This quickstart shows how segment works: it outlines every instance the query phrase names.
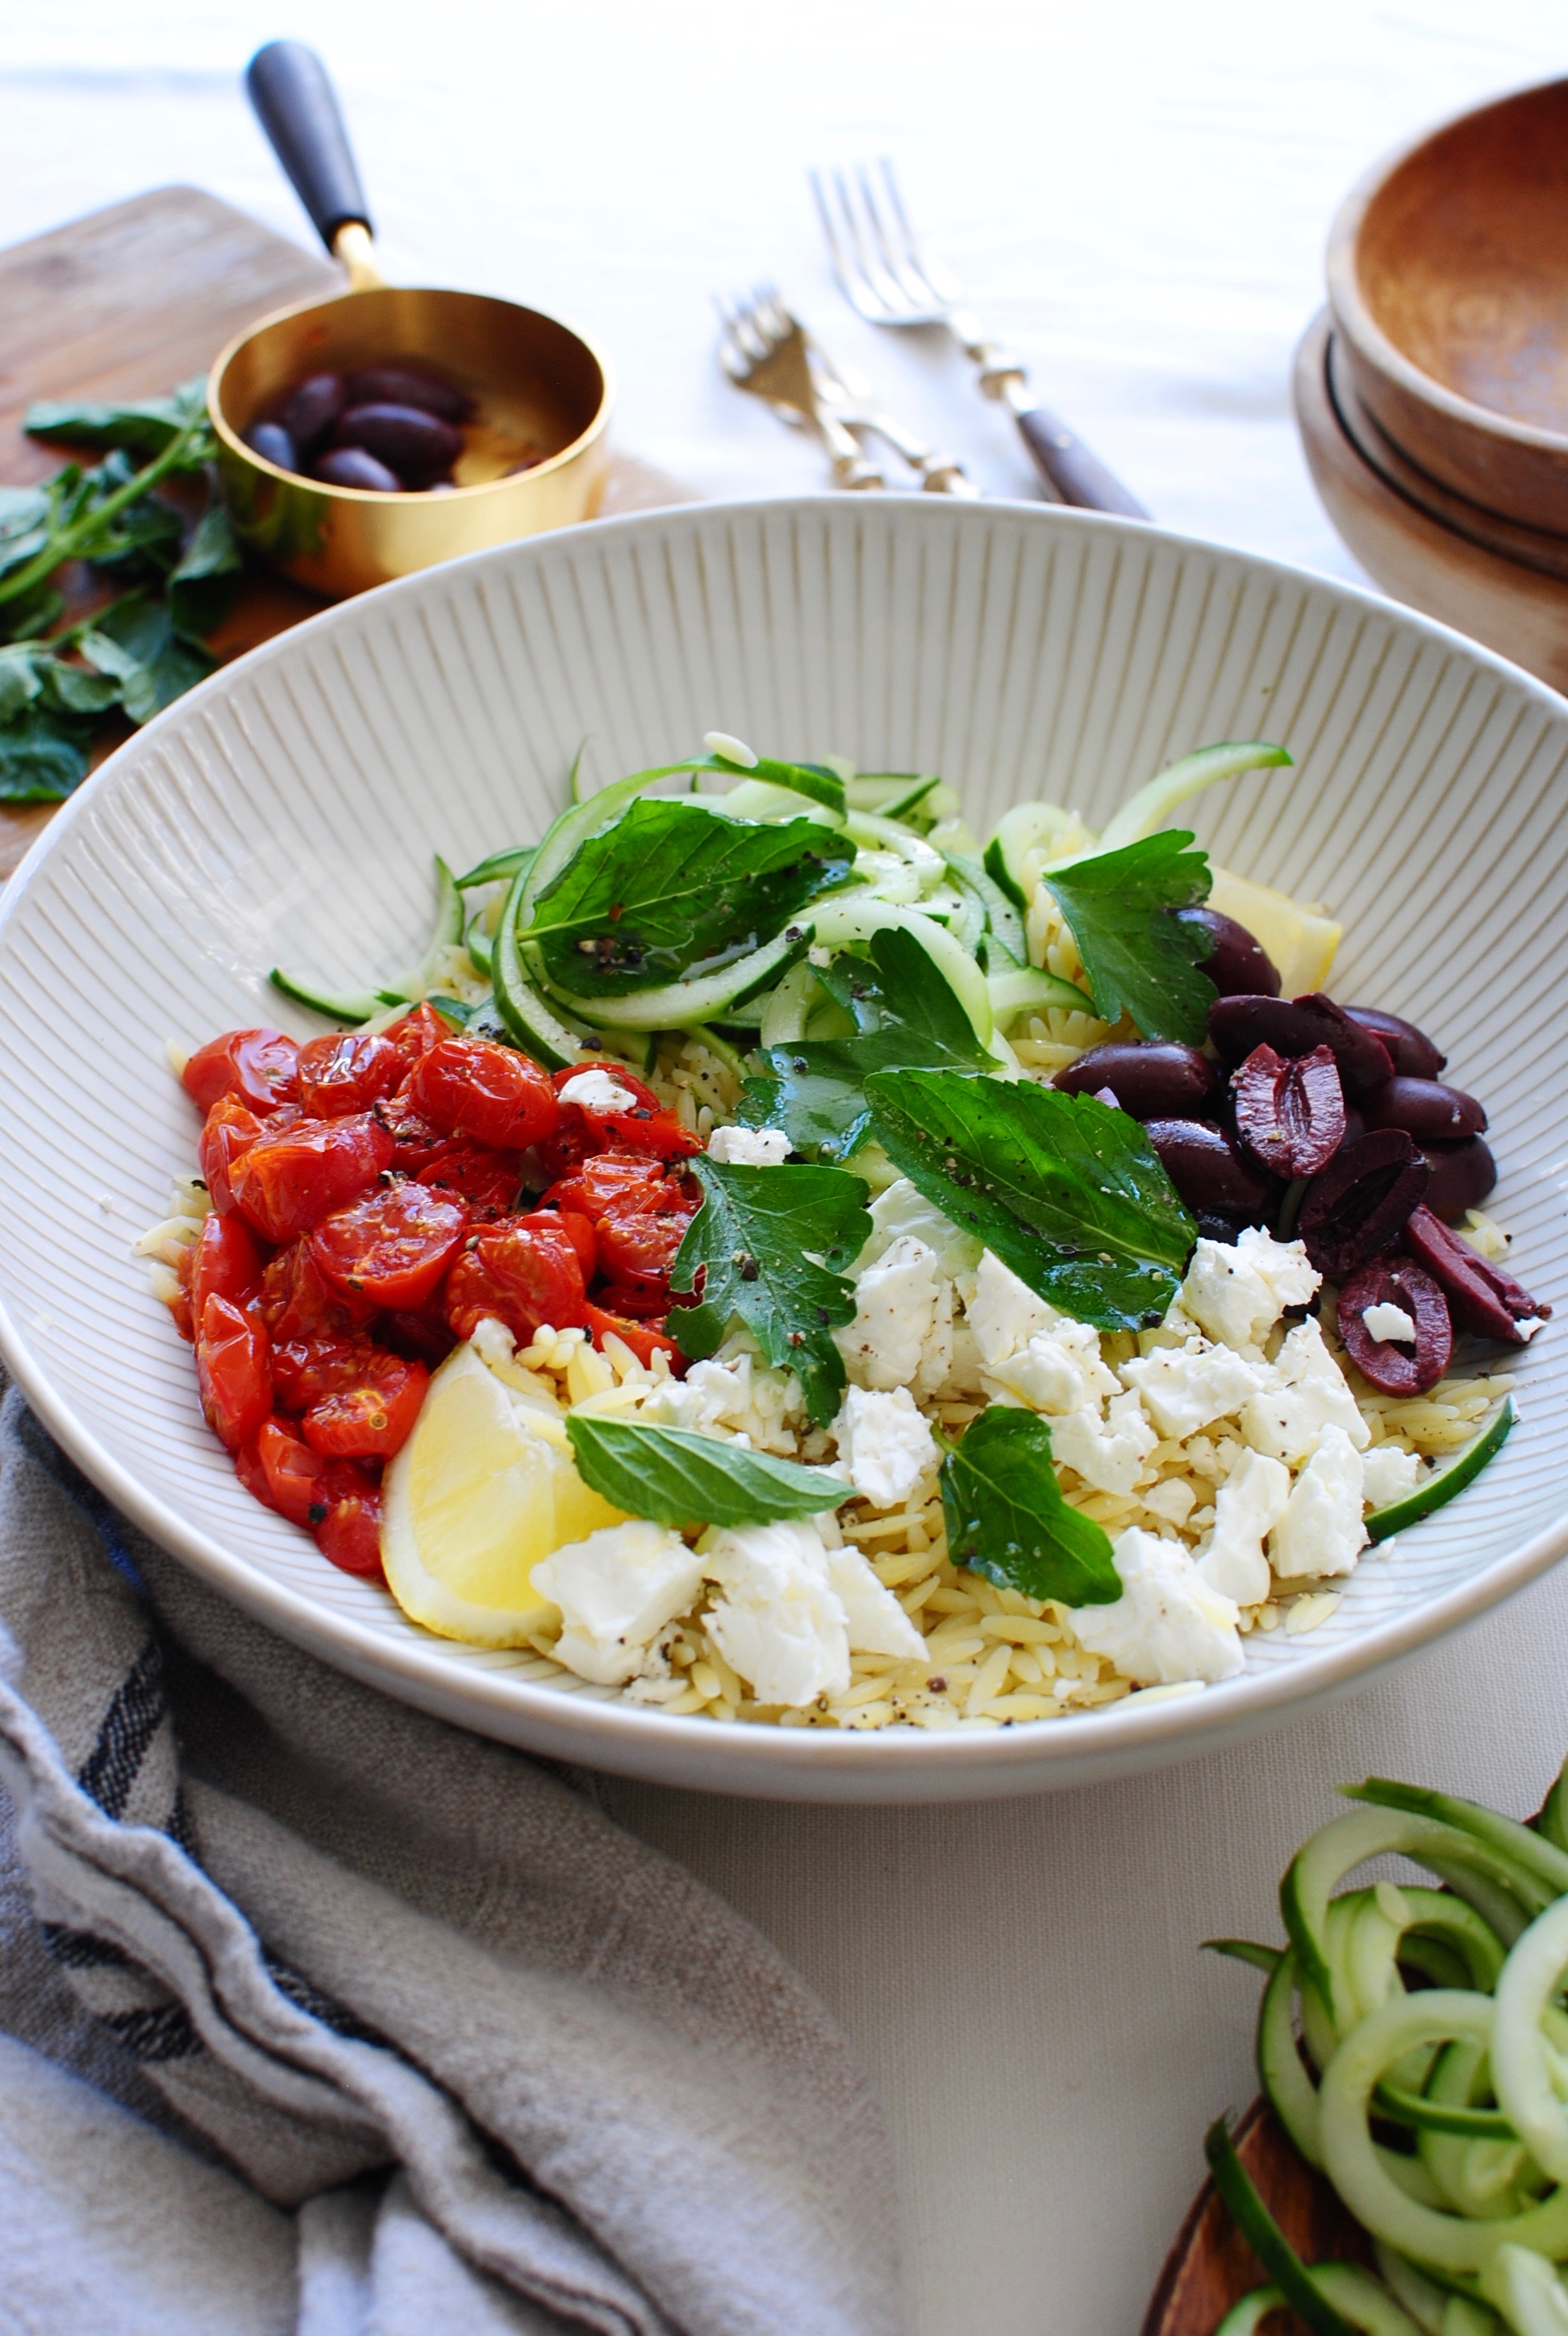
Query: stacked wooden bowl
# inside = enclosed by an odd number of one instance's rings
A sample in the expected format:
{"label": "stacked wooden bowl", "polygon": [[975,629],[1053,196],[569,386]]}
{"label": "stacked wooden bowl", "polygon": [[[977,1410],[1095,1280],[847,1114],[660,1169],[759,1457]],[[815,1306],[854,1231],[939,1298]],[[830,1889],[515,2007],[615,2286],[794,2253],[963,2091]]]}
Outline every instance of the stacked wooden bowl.
{"label": "stacked wooden bowl", "polygon": [[1458,628],[1559,687],[1568,689],[1568,79],[1520,92],[1456,119],[1378,165],[1349,197],[1333,227],[1328,255],[1329,301],[1297,351],[1295,393],[1298,419],[1314,482],[1340,535],[1371,576],[1393,595]]}

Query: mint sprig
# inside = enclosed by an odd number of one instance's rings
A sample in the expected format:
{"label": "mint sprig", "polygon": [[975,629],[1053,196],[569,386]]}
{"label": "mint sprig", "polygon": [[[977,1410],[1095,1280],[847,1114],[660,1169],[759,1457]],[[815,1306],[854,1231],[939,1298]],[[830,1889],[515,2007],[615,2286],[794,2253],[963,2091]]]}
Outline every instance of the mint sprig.
{"label": "mint sprig", "polygon": [[1105,1528],[1067,1504],[1056,1475],[1048,1426],[1030,1411],[994,1406],[980,1415],[944,1457],[940,1478],[950,1559],[997,1584],[1037,1599],[1078,1605],[1114,1602],[1123,1594]]}
{"label": "mint sprig", "polygon": [[589,1488],[628,1514],[678,1529],[697,1523],[729,1527],[811,1516],[834,1508],[852,1494],[852,1488],[833,1475],[701,1434],[614,1416],[572,1413],[566,1423],[579,1474]]}

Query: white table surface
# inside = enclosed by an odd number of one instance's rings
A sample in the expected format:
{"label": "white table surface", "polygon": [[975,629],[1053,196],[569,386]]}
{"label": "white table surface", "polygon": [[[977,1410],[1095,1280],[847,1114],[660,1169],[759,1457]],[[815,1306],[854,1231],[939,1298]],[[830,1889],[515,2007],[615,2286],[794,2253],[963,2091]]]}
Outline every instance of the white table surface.
{"label": "white table surface", "polygon": [[[710,292],[774,275],[833,349],[875,375],[887,402],[958,449],[989,492],[1031,493],[1032,472],[955,352],[876,336],[838,301],[822,258],[802,173],[807,161],[891,151],[920,219],[1055,404],[1168,524],[1344,576],[1357,573],[1315,501],[1289,416],[1289,356],[1318,302],[1325,228],[1344,189],[1388,145],[1486,93],[1564,69],[1564,16],[1552,0],[1281,0],[907,1],[609,0],[571,6],[320,0],[297,15],[233,0],[165,0],[153,11],[76,0],[72,6],[0,10],[0,242],[17,239],[158,182],[197,182],[304,240],[308,233],[239,94],[238,72],[262,39],[297,31],[321,48],[342,86],[391,273],[494,290],[579,316],[608,346],[621,374],[620,441],[709,495],[795,492],[823,483],[822,456],[726,384],[714,365]],[[1129,2336],[1201,2168],[1200,2133],[1214,2110],[1249,2097],[1252,1979],[1197,1952],[1205,1934],[1277,1932],[1271,1893],[1290,1845],[1333,1811],[1334,1783],[1381,1769],[1533,1807],[1568,1742],[1568,1572],[1335,1709],[1226,1755],[1118,1785],[970,1807],[857,1812],[748,1804],[614,1785],[623,1818],[687,1862],[772,1934],[838,2011],[881,2085],[904,2172],[911,2327],[921,2336]]]}

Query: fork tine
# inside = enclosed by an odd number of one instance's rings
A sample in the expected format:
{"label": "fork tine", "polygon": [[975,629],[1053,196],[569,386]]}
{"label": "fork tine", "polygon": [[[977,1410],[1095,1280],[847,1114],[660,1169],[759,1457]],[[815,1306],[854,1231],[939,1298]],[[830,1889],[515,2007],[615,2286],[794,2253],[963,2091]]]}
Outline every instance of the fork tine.
{"label": "fork tine", "polygon": [[858,172],[862,201],[875,235],[887,273],[908,298],[925,309],[940,305],[936,292],[921,267],[918,249],[899,201],[890,161],[881,157],[879,165],[885,186],[891,189],[891,213],[901,235],[891,234],[870,170],[862,164]]}

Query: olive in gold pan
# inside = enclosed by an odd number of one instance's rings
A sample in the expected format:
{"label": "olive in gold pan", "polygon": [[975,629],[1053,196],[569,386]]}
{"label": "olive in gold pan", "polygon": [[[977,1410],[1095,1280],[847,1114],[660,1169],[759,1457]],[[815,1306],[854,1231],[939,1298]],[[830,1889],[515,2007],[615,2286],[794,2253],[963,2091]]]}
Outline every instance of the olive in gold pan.
{"label": "olive in gold pan", "polygon": [[[247,331],[220,354],[209,382],[209,398],[229,517],[241,541],[297,581],[338,598],[456,556],[592,516],[601,496],[609,459],[607,432],[612,393],[608,368],[591,345],[560,322],[511,302],[456,291],[387,287],[376,268],[367,207],[333,90],[318,58],[298,43],[275,42],[257,53],[246,73],[258,119],[325,243],[348,271],[348,291],[283,311]],[[462,453],[452,461],[452,487],[435,494],[405,492],[400,466],[372,443],[328,444],[352,399],[362,407],[394,405],[462,433]],[[258,425],[284,426],[281,409],[297,393],[334,376],[344,393],[335,411],[323,390],[294,453],[318,473],[306,478],[256,443]],[[376,462],[394,485],[346,484],[350,461],[358,479]]]}
{"label": "olive in gold pan", "polygon": [[463,451],[462,433],[435,414],[414,406],[383,403],[350,406],[338,417],[332,433],[333,446],[365,448],[395,472],[406,486],[414,487],[448,473]]}

